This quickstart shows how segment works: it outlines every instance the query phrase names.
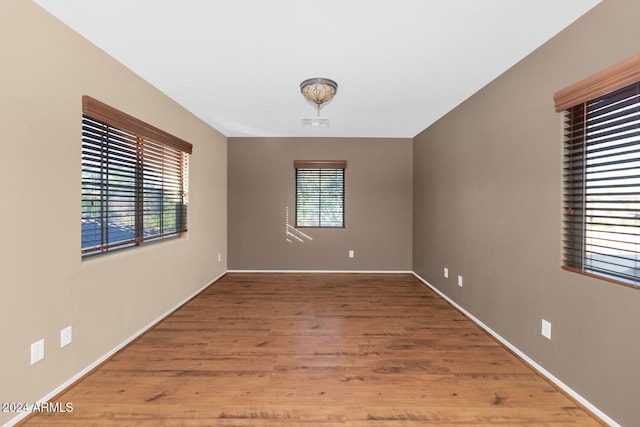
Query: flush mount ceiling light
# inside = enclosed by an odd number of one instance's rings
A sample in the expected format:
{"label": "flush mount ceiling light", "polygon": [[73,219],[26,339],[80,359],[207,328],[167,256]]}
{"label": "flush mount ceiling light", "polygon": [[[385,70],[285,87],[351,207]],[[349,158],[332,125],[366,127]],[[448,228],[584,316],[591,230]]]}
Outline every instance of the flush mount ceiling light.
{"label": "flush mount ceiling light", "polygon": [[320,110],[324,105],[332,100],[337,91],[338,86],[336,82],[332,80],[324,78],[311,78],[303,81],[300,85],[301,94],[311,103],[316,106],[318,117],[320,114]]}

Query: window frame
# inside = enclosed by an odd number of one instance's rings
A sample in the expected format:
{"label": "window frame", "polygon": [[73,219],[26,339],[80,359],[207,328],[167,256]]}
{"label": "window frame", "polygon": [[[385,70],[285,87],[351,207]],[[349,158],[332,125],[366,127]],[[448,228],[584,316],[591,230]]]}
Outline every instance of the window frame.
{"label": "window frame", "polygon": [[[347,162],[340,160],[294,160],[295,177],[294,181],[295,209],[295,228],[341,229],[346,228],[346,194],[346,172]],[[336,171],[341,170],[340,207],[341,223],[338,225],[323,225],[321,208],[323,200],[332,199],[335,195],[320,192],[317,196],[319,197],[319,203],[317,215],[318,219],[317,224],[302,223],[301,219],[299,199],[301,178],[300,170],[318,170],[321,177],[323,170]]]}
{"label": "window frame", "polygon": [[[188,158],[192,151],[191,144],[86,95],[82,99],[82,234],[81,253],[83,258],[111,252],[169,238],[179,237],[187,231],[188,179]],[[112,239],[108,236],[112,229],[120,229],[121,237]],[[84,227],[90,222],[96,224],[92,229]]]}
{"label": "window frame", "polygon": [[[621,271],[626,261],[633,261],[624,254],[632,254],[634,263],[640,256],[640,248],[632,250],[626,249],[624,245],[639,245],[633,241],[635,235],[640,240],[640,230],[616,239],[611,235],[628,234],[616,229],[626,225],[617,217],[637,211],[628,205],[636,202],[631,198],[627,200],[615,191],[625,184],[619,183],[601,193],[597,181],[607,180],[606,187],[636,175],[615,175],[610,166],[616,167],[624,162],[640,162],[640,152],[632,157],[618,160],[614,157],[623,139],[632,139],[627,142],[640,149],[640,136],[627,136],[621,130],[621,124],[608,118],[604,106],[618,113],[617,118],[629,119],[627,123],[637,125],[640,115],[622,114],[627,110],[620,106],[620,96],[640,112],[640,53],[557,92],[554,96],[556,112],[564,112],[563,221],[563,269],[640,290],[640,267],[629,267],[633,273],[626,274]],[[618,202],[621,209],[626,202],[621,214],[611,214],[613,208],[607,206]],[[595,150],[600,159],[604,158],[608,161],[606,165],[593,159]],[[604,139],[612,139],[612,146],[602,139],[603,132],[609,132]],[[615,228],[605,232],[597,228],[602,225]],[[613,200],[604,201],[603,194]],[[629,154],[623,151],[619,158]],[[616,260],[602,261],[608,257]],[[594,221],[594,212],[599,213]],[[634,189],[640,185],[632,184]],[[633,224],[630,228],[640,227]]]}

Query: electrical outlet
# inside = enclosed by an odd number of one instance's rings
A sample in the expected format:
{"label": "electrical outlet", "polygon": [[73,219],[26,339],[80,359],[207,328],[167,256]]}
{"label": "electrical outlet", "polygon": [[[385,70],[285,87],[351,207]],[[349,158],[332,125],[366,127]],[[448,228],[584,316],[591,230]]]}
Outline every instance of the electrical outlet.
{"label": "electrical outlet", "polygon": [[459,287],[463,287],[463,279],[462,275],[458,275],[458,277],[457,282]]}
{"label": "electrical outlet", "polygon": [[348,254],[349,258],[354,258],[354,250],[349,250]]}
{"label": "electrical outlet", "polygon": [[41,360],[44,358],[44,339],[42,339],[38,341],[31,344],[31,365],[32,365]]}
{"label": "electrical outlet", "polygon": [[444,267],[444,272],[443,270],[444,278],[448,278],[449,276],[449,271],[447,267]]}
{"label": "electrical outlet", "polygon": [[219,262],[220,262],[222,258],[222,254],[220,253],[218,253],[217,260]]}
{"label": "electrical outlet", "polygon": [[550,340],[551,340],[551,323],[543,319],[542,318],[541,335]]}
{"label": "electrical outlet", "polygon": [[72,341],[72,326],[68,326],[60,331],[60,347],[62,348],[71,343]]}

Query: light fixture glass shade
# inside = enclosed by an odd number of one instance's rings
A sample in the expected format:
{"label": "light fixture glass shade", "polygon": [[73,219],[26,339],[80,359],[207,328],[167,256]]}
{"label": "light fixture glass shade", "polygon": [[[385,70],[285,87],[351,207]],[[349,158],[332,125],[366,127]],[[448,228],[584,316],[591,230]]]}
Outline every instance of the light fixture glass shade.
{"label": "light fixture glass shade", "polygon": [[300,84],[301,94],[310,102],[315,105],[318,111],[333,98],[337,91],[338,86],[336,82],[332,80],[324,78],[312,78],[304,81]]}

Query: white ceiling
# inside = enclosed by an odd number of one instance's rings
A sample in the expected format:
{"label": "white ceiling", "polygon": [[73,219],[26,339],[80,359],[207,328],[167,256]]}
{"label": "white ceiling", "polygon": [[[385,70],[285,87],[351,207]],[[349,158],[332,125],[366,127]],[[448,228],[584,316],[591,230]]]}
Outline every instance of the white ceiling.
{"label": "white ceiling", "polygon": [[[413,137],[596,5],[600,0],[176,0],[33,0],[38,4],[196,115],[227,136]],[[328,77],[339,84],[337,96],[320,113],[331,118],[330,128],[303,128],[299,119],[316,115],[315,110],[300,94],[299,82],[311,77]]]}

